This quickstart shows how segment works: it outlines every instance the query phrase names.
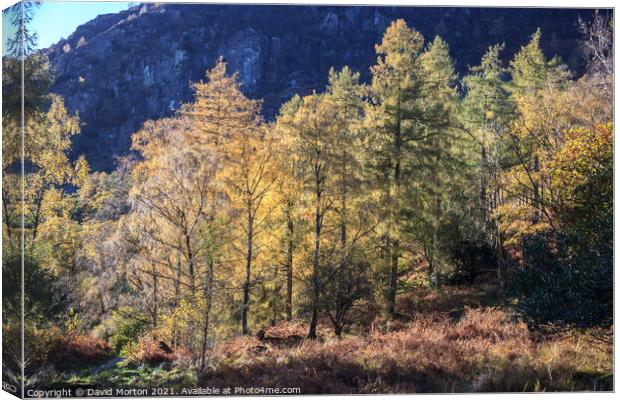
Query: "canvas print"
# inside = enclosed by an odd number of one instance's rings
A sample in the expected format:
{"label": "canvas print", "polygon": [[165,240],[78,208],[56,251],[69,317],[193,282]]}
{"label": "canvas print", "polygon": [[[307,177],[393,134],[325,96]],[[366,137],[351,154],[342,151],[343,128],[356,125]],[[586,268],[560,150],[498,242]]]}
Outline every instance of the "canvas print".
{"label": "canvas print", "polygon": [[3,10],[2,99],[2,340],[2,390],[19,397],[79,397],[613,391],[613,33],[614,9],[556,8],[283,5],[22,1]]}

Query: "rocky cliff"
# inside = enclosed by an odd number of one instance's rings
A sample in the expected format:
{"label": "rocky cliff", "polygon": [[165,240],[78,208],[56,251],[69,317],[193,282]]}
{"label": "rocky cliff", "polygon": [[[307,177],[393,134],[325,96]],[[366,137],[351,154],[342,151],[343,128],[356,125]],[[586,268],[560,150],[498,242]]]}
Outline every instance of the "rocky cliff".
{"label": "rocky cliff", "polygon": [[505,58],[510,58],[538,26],[543,30],[543,47],[548,54],[560,54],[577,72],[581,69],[577,42],[579,35],[575,26],[579,16],[587,18],[593,14],[591,10],[480,8],[338,7],[299,6],[166,5],[149,4],[137,6],[117,14],[103,15],[81,26],[68,38],[45,50],[58,76],[53,90],[64,96],[70,111],[78,111],[84,124],[82,133],[75,143],[76,152],[85,153],[94,169],[108,170],[114,167],[115,157],[129,151],[131,134],[146,120],[171,115],[181,103],[192,99],[190,82],[200,80],[221,54],[229,64],[230,70],[238,71],[248,97],[264,99],[264,115],[272,119],[281,104],[296,93],[304,94],[324,88],[329,68],[347,65],[361,72],[364,79],[369,79],[369,67],[376,59],[374,47],[391,21],[402,17],[429,39],[439,34],[448,42],[459,72],[466,73],[468,65],[476,65],[489,44],[506,42]]}

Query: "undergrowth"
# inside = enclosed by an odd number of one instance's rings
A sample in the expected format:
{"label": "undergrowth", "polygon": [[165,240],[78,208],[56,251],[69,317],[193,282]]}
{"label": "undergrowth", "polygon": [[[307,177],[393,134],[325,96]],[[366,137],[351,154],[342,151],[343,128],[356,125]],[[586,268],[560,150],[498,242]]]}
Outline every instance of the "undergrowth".
{"label": "undergrowth", "polygon": [[[589,342],[590,332],[571,331],[542,341],[529,332],[527,326],[505,312],[495,308],[466,309],[462,318],[456,323],[445,313],[424,314],[407,323],[399,330],[385,333],[378,330],[366,336],[351,336],[341,339],[325,337],[315,342],[306,341],[300,345],[286,348],[263,344],[254,338],[239,338],[216,347],[211,354],[211,363],[207,372],[201,376],[201,383],[216,386],[231,386],[300,387],[304,393],[483,392],[598,390],[610,390],[608,377],[613,365],[611,348],[596,347]],[[280,327],[267,333],[274,337],[278,329],[283,338],[290,333]]]}

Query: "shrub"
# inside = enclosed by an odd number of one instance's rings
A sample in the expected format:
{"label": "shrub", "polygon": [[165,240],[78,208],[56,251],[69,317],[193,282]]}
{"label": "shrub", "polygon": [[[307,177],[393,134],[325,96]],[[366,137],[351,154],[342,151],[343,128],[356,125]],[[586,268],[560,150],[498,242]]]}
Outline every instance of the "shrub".
{"label": "shrub", "polygon": [[455,267],[453,272],[447,276],[449,283],[458,284],[471,283],[479,276],[486,273],[495,273],[497,264],[497,257],[492,247],[485,243],[480,243],[468,241],[460,241],[451,251],[451,257]]}
{"label": "shrub", "polygon": [[528,340],[528,330],[525,323],[518,321],[512,321],[511,317],[506,313],[497,309],[491,308],[483,308],[481,309],[466,309],[464,317],[457,323],[453,331],[447,336],[451,340],[472,340],[478,338],[482,340],[490,340],[494,342],[513,340],[523,343]]}
{"label": "shrub", "polygon": [[516,308],[527,320],[530,325],[539,326],[547,324],[572,325],[583,327],[589,327],[597,325],[609,326],[612,322],[613,308],[613,258],[611,252],[603,249],[588,249],[577,252],[570,249],[571,239],[560,235],[551,240],[540,235],[534,235],[523,238],[523,261],[511,279],[508,293],[514,303]]}
{"label": "shrub", "polygon": [[[121,316],[117,314],[115,317],[116,327],[115,333],[110,339],[113,348],[116,354],[124,354],[123,350],[128,344],[137,342],[147,325],[148,324],[141,320]],[[135,313],[133,310],[126,310],[128,314]]]}
{"label": "shrub", "polygon": [[128,360],[132,363],[140,364],[155,365],[164,362],[172,362],[177,358],[175,352],[171,353],[167,353],[160,348],[159,342],[150,339],[145,337],[143,337],[133,344],[128,344],[124,350]]}
{"label": "shrub", "polygon": [[[58,316],[62,315],[66,304],[66,298],[62,295],[62,291],[55,287],[55,280],[51,273],[42,266],[42,262],[35,256],[29,253],[24,253],[24,299],[26,313],[25,317],[31,321],[43,323],[57,320]],[[21,305],[22,295],[21,286],[14,283],[21,281],[21,255],[17,252],[8,250],[2,261],[2,273],[4,278],[2,282],[3,321],[10,319],[18,321],[21,314]]]}
{"label": "shrub", "polygon": [[102,340],[80,335],[73,337],[62,337],[55,341],[51,346],[47,354],[47,361],[52,364],[57,368],[62,370],[78,368],[82,366],[90,366],[95,365],[113,357],[113,352],[107,343]]}
{"label": "shrub", "polygon": [[506,312],[493,308],[466,309],[463,317],[455,324],[443,313],[420,315],[397,331],[375,330],[371,335],[319,341],[306,341],[299,346],[284,347],[264,346],[254,337],[240,337],[217,345],[210,354],[212,362],[209,369],[202,375],[199,384],[218,386],[289,386],[302,388],[304,394],[319,393],[425,393],[434,392],[582,390],[603,389],[602,382],[613,368],[612,342],[601,348],[591,345],[579,331],[571,335],[544,337],[537,340],[529,333],[527,325]]}

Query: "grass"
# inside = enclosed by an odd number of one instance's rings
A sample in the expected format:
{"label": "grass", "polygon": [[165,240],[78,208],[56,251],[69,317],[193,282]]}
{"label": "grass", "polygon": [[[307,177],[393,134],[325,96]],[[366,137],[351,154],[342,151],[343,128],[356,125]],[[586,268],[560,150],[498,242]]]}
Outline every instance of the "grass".
{"label": "grass", "polygon": [[201,383],[216,386],[286,386],[301,387],[304,393],[391,393],[556,391],[606,389],[604,377],[612,371],[613,362],[610,348],[603,349],[589,345],[587,332],[566,334],[541,341],[531,334],[524,323],[513,320],[509,314],[495,308],[466,309],[462,318],[456,323],[446,314],[434,313],[418,316],[398,331],[386,332],[377,331],[365,337],[353,336],[342,339],[324,337],[322,342],[306,342],[300,346],[286,349],[270,347],[257,353],[258,340],[245,337],[223,345],[213,351],[211,368],[201,379]]}
{"label": "grass", "polygon": [[[586,331],[569,330],[553,334],[530,331],[525,324],[505,310],[491,306],[500,298],[491,284],[487,289],[447,287],[440,292],[421,293],[415,298],[403,298],[400,303],[401,315],[396,321],[388,321],[378,318],[369,326],[355,328],[341,339],[335,337],[326,324],[319,327],[319,341],[306,341],[297,345],[260,342],[256,337],[240,337],[219,343],[209,354],[207,371],[197,372],[185,356],[158,364],[142,363],[131,357],[114,368],[96,373],[91,369],[62,374],[55,379],[54,387],[133,388],[166,387],[299,387],[304,394],[482,392],[565,391],[613,390],[613,371],[612,330],[594,329]],[[292,335],[304,336],[308,327],[298,320],[266,328],[268,337],[285,339]]]}
{"label": "grass", "polygon": [[167,387],[179,391],[184,388],[192,388],[197,386],[197,373],[191,368],[173,365],[169,363],[163,363],[159,366],[139,365],[126,361],[112,368],[94,374],[91,368],[71,373],[64,373],[55,377],[54,383],[45,388],[51,389],[68,388],[96,389],[123,388],[133,389]]}

